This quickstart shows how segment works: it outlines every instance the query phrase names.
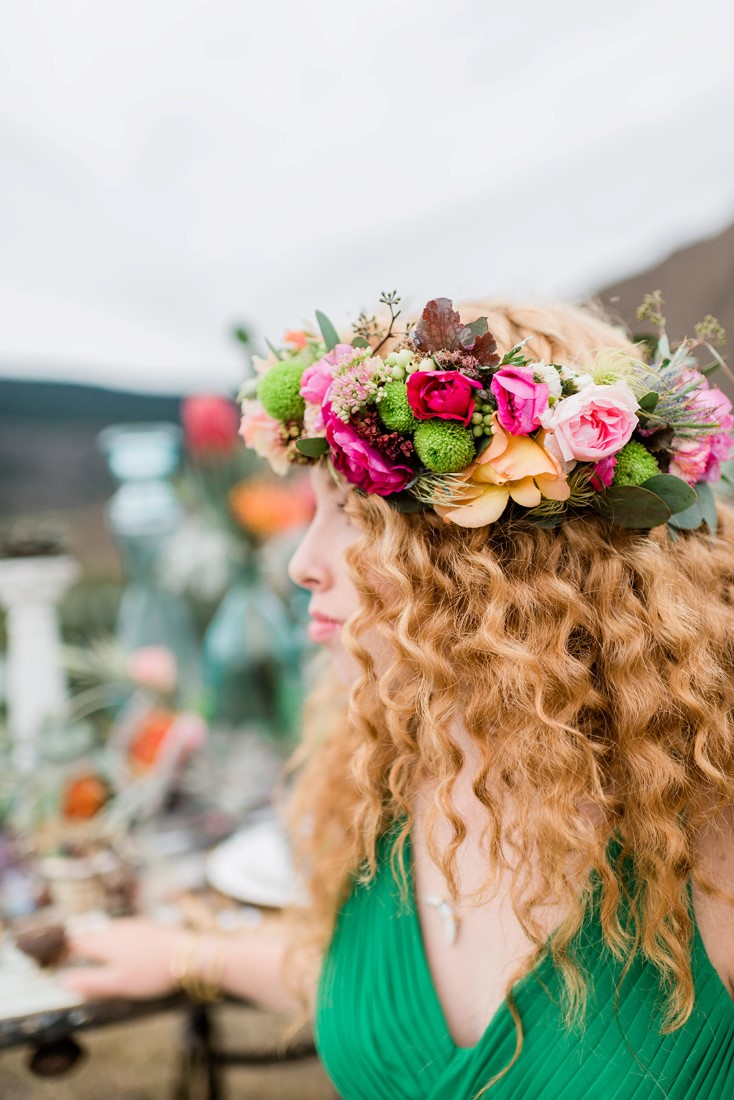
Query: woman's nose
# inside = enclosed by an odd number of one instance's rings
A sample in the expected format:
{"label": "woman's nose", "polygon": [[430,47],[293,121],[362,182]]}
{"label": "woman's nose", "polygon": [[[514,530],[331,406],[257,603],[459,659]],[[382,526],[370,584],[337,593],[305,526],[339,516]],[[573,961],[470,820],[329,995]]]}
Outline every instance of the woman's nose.
{"label": "woman's nose", "polygon": [[330,581],[330,572],[323,555],[319,553],[316,533],[312,528],[306,534],[291,558],[288,568],[289,575],[295,584],[311,591],[322,590],[328,586]]}

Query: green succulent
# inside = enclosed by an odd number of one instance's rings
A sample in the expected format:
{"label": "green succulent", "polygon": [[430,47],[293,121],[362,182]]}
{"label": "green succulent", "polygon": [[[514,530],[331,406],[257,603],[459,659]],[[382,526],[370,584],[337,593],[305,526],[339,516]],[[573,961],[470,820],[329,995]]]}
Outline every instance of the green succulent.
{"label": "green succulent", "polygon": [[377,405],[378,415],[383,425],[390,431],[411,432],[415,430],[419,423],[416,419],[408,402],[406,384],[401,381],[394,381],[389,383],[383,388],[381,398]]}
{"label": "green succulent", "polygon": [[301,378],[305,368],[303,363],[297,360],[292,360],[275,365],[262,376],[257,389],[257,396],[267,413],[277,420],[285,422],[302,419],[305,409],[305,402],[300,393]]}
{"label": "green succulent", "polygon": [[471,432],[457,423],[441,420],[429,420],[418,424],[413,439],[416,451],[423,464],[431,471],[440,474],[457,472],[465,468],[475,457],[475,447]]}
{"label": "green succulent", "polygon": [[636,486],[641,485],[650,478],[660,473],[660,468],[657,459],[640,443],[636,441],[630,441],[622,449],[616,457],[617,459],[611,486]]}

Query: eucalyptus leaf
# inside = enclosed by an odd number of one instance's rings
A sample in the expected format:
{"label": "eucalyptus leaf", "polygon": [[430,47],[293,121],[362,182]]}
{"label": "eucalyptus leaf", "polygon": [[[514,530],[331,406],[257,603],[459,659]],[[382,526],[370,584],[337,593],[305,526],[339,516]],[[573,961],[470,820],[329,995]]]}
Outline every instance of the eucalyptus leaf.
{"label": "eucalyptus leaf", "polygon": [[698,499],[695,504],[683,512],[673,515],[669,521],[669,525],[680,530],[694,530],[700,527],[704,520],[702,509]]}
{"label": "eucalyptus leaf", "polygon": [[355,337],[352,341],[352,346],[356,348],[370,348],[371,346],[365,338],[361,337]]}
{"label": "eucalyptus leaf", "polygon": [[332,350],[339,342],[339,337],[333,325],[323,312],[316,310],[315,315],[328,352]]}
{"label": "eucalyptus leaf", "polygon": [[646,412],[649,413],[653,412],[658,403],[660,395],[654,391],[649,391],[640,398],[638,403],[640,408]]}
{"label": "eucalyptus leaf", "polygon": [[680,478],[669,474],[657,474],[645,481],[641,487],[653,492],[665,502],[672,513],[681,513],[687,509],[696,502],[697,496],[696,491],[687,483]]}
{"label": "eucalyptus leaf", "polygon": [[329,445],[326,439],[322,437],[304,437],[296,441],[296,448],[303,454],[309,457],[318,458],[329,449]]}
{"label": "eucalyptus leaf", "polygon": [[716,499],[710,484],[706,482],[698,482],[695,487],[704,520],[709,530],[710,534],[715,535],[717,531],[718,524],[716,506]]}
{"label": "eucalyptus leaf", "polygon": [[617,526],[627,529],[647,530],[665,523],[670,519],[672,513],[667,504],[656,494],[639,486],[617,486],[606,491],[599,503],[602,514]]}

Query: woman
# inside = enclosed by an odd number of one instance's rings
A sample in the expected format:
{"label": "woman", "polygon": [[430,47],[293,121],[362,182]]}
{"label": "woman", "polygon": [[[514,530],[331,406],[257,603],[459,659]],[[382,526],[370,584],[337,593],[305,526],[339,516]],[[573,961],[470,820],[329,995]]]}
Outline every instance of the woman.
{"label": "woman", "polygon": [[[178,933],[133,921],[91,936],[74,951],[104,964],[72,979],[82,992],[154,995],[172,987],[171,969],[287,1011],[300,1002],[288,975],[302,976],[326,1068],[343,1097],[575,1097],[716,1097],[734,1094],[734,949],[732,805],[734,801],[734,515],[713,505],[709,487],[731,448],[731,404],[690,364],[691,342],[673,355],[663,339],[658,357],[647,366],[625,336],[593,315],[573,308],[475,304],[457,313],[445,298],[428,303],[414,331],[396,333],[397,300],[387,294],[388,331],[360,317],[355,345],[342,344],[322,317],[322,334],[290,333],[290,346],[261,365],[256,394],[244,400],[243,435],[280,470],[293,461],[313,463],[316,516],[290,567],[292,578],[311,591],[311,636],[325,645],[350,693],[346,711],[313,707],[292,809],[297,847],[312,888],[296,954],[277,938],[237,940],[222,958],[213,937],[189,945]],[[695,343],[705,345],[715,331],[709,318]],[[318,980],[303,959],[322,960]]]}

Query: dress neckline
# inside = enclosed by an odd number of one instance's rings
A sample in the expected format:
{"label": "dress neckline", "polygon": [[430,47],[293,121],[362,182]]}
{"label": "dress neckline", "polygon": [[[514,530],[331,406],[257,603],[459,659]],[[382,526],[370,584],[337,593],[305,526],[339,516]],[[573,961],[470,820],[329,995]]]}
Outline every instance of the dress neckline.
{"label": "dress neckline", "polygon": [[[499,1027],[502,1021],[514,1025],[506,996],[492,1015],[476,1043],[466,1047],[457,1043],[451,1032],[444,1008],[439,997],[426,948],[415,889],[413,848],[412,837],[408,833],[405,843],[405,852],[410,920],[414,929],[418,959],[422,973],[423,983],[433,1005],[436,1016],[444,1031],[454,1057],[464,1056],[468,1057],[484,1047],[491,1033]],[[734,1025],[734,1001],[721,977],[709,957],[696,920],[689,885],[689,894],[693,924],[693,934],[691,946],[691,960],[693,969],[694,987],[706,985],[712,987],[716,999],[725,1001],[724,1009],[730,1013]],[[511,986],[511,992],[514,996],[536,978],[541,986],[540,971],[543,966],[548,964],[549,956],[545,949],[535,965]],[[552,932],[544,945],[546,949],[554,937]]]}

